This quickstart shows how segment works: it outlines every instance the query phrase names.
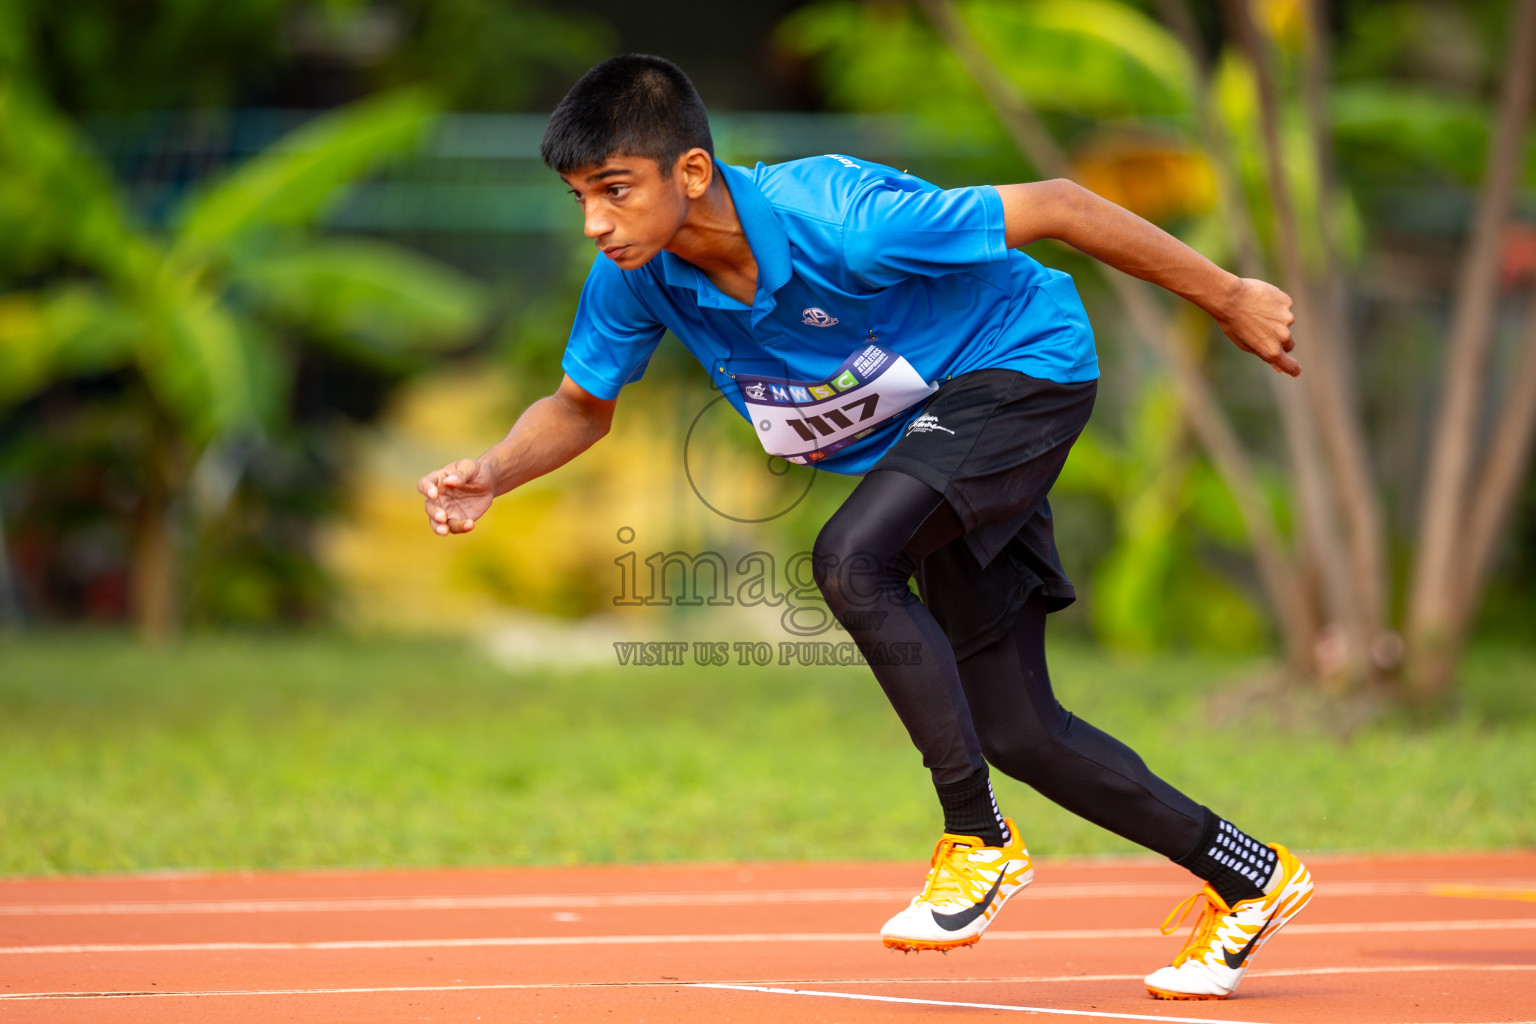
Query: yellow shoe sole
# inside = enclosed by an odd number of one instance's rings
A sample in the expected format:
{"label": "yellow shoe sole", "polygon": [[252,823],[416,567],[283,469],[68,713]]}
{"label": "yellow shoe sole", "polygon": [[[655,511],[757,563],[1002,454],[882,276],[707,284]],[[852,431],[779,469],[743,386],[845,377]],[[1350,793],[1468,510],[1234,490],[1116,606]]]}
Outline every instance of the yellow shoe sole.
{"label": "yellow shoe sole", "polygon": [[1147,989],[1150,995],[1159,999],[1184,1001],[1211,1000],[1220,1000],[1228,998],[1228,995],[1205,994],[1193,994],[1169,991],[1148,986]]}
{"label": "yellow shoe sole", "polygon": [[970,937],[948,941],[935,941],[917,940],[894,937],[883,938],[883,945],[887,948],[906,952],[923,951],[936,951],[945,952],[949,950],[975,944],[981,939],[981,933]]}

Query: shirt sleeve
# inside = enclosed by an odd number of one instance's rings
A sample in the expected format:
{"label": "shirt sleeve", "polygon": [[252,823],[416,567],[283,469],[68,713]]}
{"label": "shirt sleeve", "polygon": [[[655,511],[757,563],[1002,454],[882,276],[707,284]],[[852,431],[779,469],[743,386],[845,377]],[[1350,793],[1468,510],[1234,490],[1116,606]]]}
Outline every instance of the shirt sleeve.
{"label": "shirt sleeve", "polygon": [[850,271],[871,286],[886,287],[912,275],[937,276],[958,272],[976,265],[1003,261],[1007,254],[1001,196],[991,185],[942,190],[909,190],[884,182],[858,195],[844,221],[843,252]]}
{"label": "shirt sleeve", "polygon": [[633,286],[610,260],[600,254],[594,262],[584,286],[562,362],[563,371],[577,384],[595,397],[607,400],[616,399],[623,385],[641,378],[650,359],[666,329],[640,300]]}

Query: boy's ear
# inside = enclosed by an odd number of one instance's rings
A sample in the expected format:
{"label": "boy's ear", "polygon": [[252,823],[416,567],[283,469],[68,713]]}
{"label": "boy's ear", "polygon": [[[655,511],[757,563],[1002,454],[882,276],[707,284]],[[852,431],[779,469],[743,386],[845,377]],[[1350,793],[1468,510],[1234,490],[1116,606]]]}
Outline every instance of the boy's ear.
{"label": "boy's ear", "polygon": [[713,160],[707,151],[702,148],[696,147],[682,154],[675,164],[674,173],[680,176],[685,193],[689,199],[698,199],[706,193],[713,179],[714,166]]}

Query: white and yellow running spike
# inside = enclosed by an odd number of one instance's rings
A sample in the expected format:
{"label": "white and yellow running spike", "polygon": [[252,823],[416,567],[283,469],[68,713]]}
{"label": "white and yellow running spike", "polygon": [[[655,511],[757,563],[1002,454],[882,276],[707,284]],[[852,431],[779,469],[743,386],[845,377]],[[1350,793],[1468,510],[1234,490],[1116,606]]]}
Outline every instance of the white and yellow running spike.
{"label": "white and yellow running spike", "polygon": [[1186,1000],[1227,998],[1236,990],[1253,955],[1312,898],[1314,886],[1308,870],[1284,846],[1270,844],[1278,855],[1278,880],[1269,893],[1229,906],[1209,885],[1175,907],[1163,924],[1164,935],[1176,931],[1192,911],[1201,910],[1188,940],[1171,965],[1155,971],[1144,979],[1150,994],[1156,998]]}
{"label": "white and yellow running spike", "polygon": [[1029,855],[1012,820],[1005,819],[1011,841],[1003,847],[986,846],[980,838],[945,833],[937,843],[923,889],[907,907],[890,919],[882,929],[882,942],[888,948],[904,950],[946,950],[975,943],[1009,897],[1032,882],[1033,872]]}

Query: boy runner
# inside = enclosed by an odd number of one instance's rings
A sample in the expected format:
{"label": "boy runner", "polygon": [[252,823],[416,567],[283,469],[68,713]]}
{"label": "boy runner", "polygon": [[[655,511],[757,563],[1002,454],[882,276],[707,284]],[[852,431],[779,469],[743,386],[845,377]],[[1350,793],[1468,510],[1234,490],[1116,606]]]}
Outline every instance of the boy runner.
{"label": "boy runner", "polygon": [[[942,190],[902,172],[837,154],[748,169],[715,163],[705,108],[685,74],[663,59],[630,54],[594,66],[553,112],[541,149],[583,209],[585,233],[600,250],[584,287],[556,393],[529,406],[504,439],[477,460],[460,460],[419,480],[430,525],[440,536],[471,531],[496,497],[564,464],[607,433],[622,385],[638,378],[668,328],[697,358],[774,456],[864,478],[816,538],[813,567],[829,607],[857,643],[932,774],[946,823],[922,891],[882,929],[883,944],[901,950],[947,949],[975,942],[1008,898],[1032,880],[1031,860],[1013,823],[996,808],[987,762],[1081,816],[1176,861],[1206,883],[1174,912],[1200,910],[1192,936],[1174,961],[1145,979],[1154,997],[1220,999],[1233,993],[1254,953],[1311,898],[1310,873],[1283,846],[1262,844],[1151,773],[1134,751],[1061,708],[1052,694],[1044,653],[1045,616],[1075,599],[1057,555],[1046,496],[1093,405],[1098,368],[1087,318],[1070,278],[1014,250],[1041,238],[1057,238],[1112,266],[1170,290],[1206,310],[1235,344],[1293,377],[1290,298],[1269,283],[1233,277],[1157,227],[1065,180]],[[907,590],[915,575],[923,600]]]}

